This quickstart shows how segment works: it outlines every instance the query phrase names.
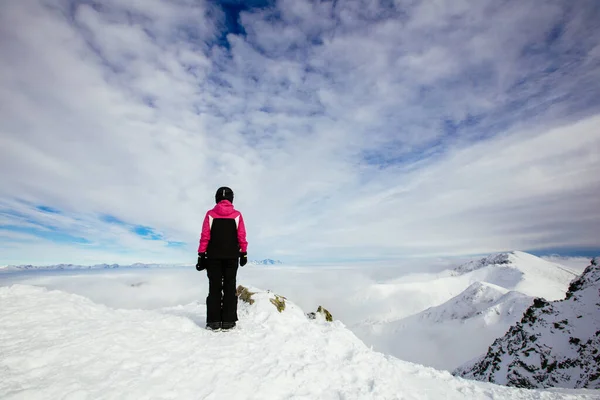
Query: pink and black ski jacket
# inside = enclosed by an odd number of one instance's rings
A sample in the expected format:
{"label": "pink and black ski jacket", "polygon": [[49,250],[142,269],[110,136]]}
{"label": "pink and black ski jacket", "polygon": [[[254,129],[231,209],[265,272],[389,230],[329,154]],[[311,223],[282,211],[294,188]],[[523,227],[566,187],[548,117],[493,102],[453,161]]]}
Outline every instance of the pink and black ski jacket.
{"label": "pink and black ski jacket", "polygon": [[204,220],[199,244],[198,253],[202,253],[206,252],[209,258],[220,259],[238,258],[240,252],[247,252],[247,246],[246,233],[244,221],[241,213],[235,209],[229,200],[222,200],[212,209],[207,212]]}

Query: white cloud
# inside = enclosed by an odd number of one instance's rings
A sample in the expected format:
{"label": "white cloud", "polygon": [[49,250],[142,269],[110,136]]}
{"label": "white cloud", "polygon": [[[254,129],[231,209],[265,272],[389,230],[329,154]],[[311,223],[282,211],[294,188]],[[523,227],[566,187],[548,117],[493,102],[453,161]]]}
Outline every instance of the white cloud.
{"label": "white cloud", "polygon": [[[597,209],[600,134],[598,120],[600,59],[593,38],[598,38],[591,7],[586,13],[563,4],[536,7],[512,1],[500,8],[493,2],[396,2],[395,7],[380,8],[371,2],[331,2],[279,1],[276,9],[252,10],[239,16],[248,36],[228,35],[230,49],[218,46],[224,15],[213,3],[185,1],[105,2],[100,6],[76,2],[48,3],[31,0],[0,5],[0,53],[4,65],[0,72],[0,163],[2,182],[0,193],[4,212],[27,212],[33,221],[48,219],[33,205],[50,205],[63,213],[53,216],[52,226],[98,245],[94,258],[184,261],[193,256],[201,222],[218,186],[230,185],[247,220],[251,253],[261,256],[284,254],[291,259],[317,259],[327,257],[372,257],[430,253],[463,254],[518,248],[599,247],[592,230],[600,218]],[[144,240],[125,227],[101,221],[100,215],[112,215],[131,225],[149,226],[170,240],[190,243],[185,249],[162,248],[166,242]],[[26,249],[39,242],[32,239],[3,250],[4,260],[31,259]],[[85,246],[43,244],[52,253],[92,254]],[[455,125],[455,133],[444,128],[444,121]],[[553,28],[560,32],[548,43]]]}

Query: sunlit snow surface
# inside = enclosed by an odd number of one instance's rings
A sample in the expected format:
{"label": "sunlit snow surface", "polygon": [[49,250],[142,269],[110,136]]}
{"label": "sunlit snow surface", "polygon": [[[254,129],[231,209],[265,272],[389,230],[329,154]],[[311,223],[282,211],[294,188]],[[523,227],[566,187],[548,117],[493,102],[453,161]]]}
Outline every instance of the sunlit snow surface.
{"label": "sunlit snow surface", "polygon": [[[43,399],[74,398],[166,398],[189,399],[200,398],[273,399],[304,398],[308,399],[371,398],[382,399],[499,398],[546,399],[577,397],[559,393],[516,390],[454,378],[449,374],[398,360],[370,350],[339,322],[328,323],[323,320],[308,320],[299,308],[290,303],[280,315],[268,300],[269,293],[258,293],[255,305],[241,305],[239,327],[230,332],[213,332],[203,329],[204,305],[198,302],[164,310],[115,310],[76,295],[29,286],[14,285],[0,288],[2,328],[1,359],[2,377],[0,392],[2,398]],[[580,394],[578,398],[594,398]]]}
{"label": "sunlit snow surface", "polygon": [[[525,399],[598,398],[594,391],[523,391],[454,378],[450,374],[406,362],[370,349],[371,343],[364,344],[345,326],[371,320],[383,325],[405,317],[415,318],[428,307],[439,306],[463,292],[470,284],[439,269],[421,273],[412,270],[374,267],[270,267],[254,266],[240,269],[238,283],[271,291],[288,297],[286,310],[280,314],[268,300],[270,294],[263,291],[256,294],[257,302],[251,306],[240,303],[238,328],[230,332],[212,332],[204,329],[207,276],[190,268],[159,268],[100,271],[4,272],[0,274],[0,398],[36,399],[61,398],[123,398],[142,399],[146,398],[327,399],[356,399],[521,398]],[[331,323],[306,318],[304,313],[316,310],[318,304],[327,307],[338,321]],[[499,300],[498,293],[491,291],[483,297]],[[443,313],[428,313],[437,317],[448,315]]]}

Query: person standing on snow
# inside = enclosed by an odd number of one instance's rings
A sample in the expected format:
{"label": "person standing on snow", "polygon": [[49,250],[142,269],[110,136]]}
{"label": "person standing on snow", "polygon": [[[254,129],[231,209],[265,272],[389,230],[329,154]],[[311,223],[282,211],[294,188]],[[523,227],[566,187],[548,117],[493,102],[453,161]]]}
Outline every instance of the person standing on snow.
{"label": "person standing on snow", "polygon": [[206,269],[209,280],[209,293],[206,300],[207,314],[207,329],[231,329],[235,326],[237,319],[236,277],[239,258],[239,265],[243,267],[247,262],[247,244],[245,226],[242,214],[233,207],[233,191],[227,187],[222,187],[217,190],[215,197],[216,206],[207,212],[203,223],[198,252],[198,260],[196,268],[199,272]]}

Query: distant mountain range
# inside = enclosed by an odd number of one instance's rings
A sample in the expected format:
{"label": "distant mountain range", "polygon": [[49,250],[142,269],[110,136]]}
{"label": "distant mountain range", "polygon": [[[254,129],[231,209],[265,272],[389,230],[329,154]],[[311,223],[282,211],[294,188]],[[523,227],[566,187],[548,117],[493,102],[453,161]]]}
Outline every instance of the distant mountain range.
{"label": "distant mountain range", "polygon": [[[189,266],[189,264],[171,264],[149,263],[135,263],[130,265],[110,264],[80,265],[76,264],[58,264],[42,266],[34,265],[20,265],[0,266],[0,271],[39,270],[79,270],[102,269],[113,269],[136,268],[161,268],[174,267]],[[254,265],[279,265],[283,264],[280,260],[265,259],[263,260],[253,260],[249,261],[249,264]]]}
{"label": "distant mountain range", "polygon": [[283,262],[278,260],[268,259],[265,259],[261,260],[253,260],[249,261],[249,264],[254,265],[279,265],[283,264]]}
{"label": "distant mountain range", "polygon": [[110,264],[80,265],[76,264],[58,264],[42,266],[36,265],[20,265],[0,266],[0,270],[76,270],[101,269],[135,268],[145,268],[168,267],[179,266],[174,264],[155,264],[135,263],[130,265]]}

